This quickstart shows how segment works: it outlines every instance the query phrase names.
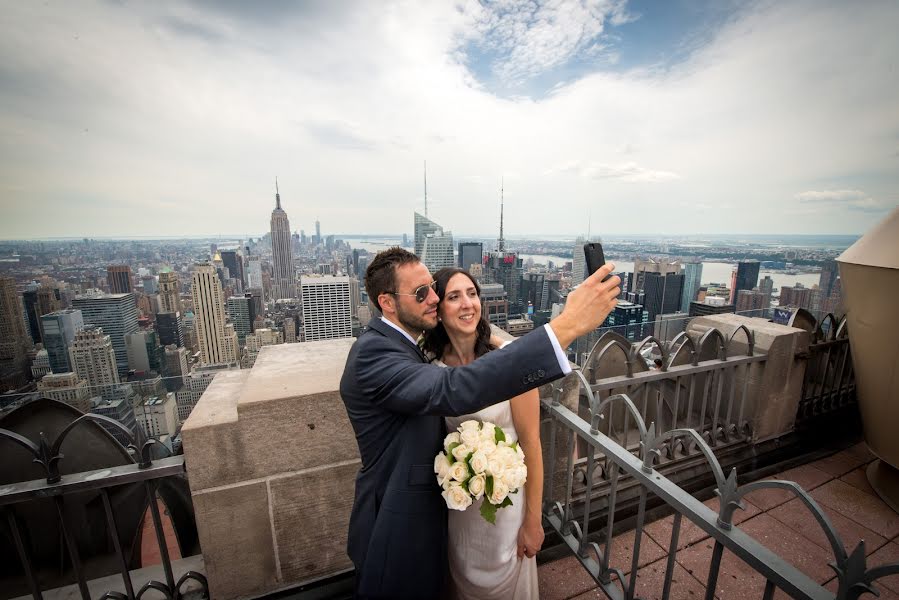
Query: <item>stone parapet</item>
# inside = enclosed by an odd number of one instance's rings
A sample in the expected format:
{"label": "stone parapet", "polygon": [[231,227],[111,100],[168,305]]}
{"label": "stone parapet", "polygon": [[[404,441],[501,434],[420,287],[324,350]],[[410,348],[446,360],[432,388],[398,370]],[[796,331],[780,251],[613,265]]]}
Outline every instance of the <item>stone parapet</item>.
{"label": "stone parapet", "polygon": [[359,459],[354,433],[339,395],[339,381],[353,339],[314,342],[263,347],[252,370],[220,372],[206,391],[182,428],[183,447],[198,529],[212,598],[220,599],[254,597],[348,569],[352,566],[345,552],[347,528]]}
{"label": "stone parapet", "polygon": [[[751,423],[754,442],[777,437],[793,430],[801,396],[810,340],[808,331],[771,322],[765,319],[749,317],[733,314],[722,314],[693,318],[686,329],[688,335],[697,340],[711,328],[717,329],[729,341],[728,356],[734,356],[747,353],[746,338],[742,332],[736,333],[742,324],[754,333],[755,353],[767,354],[765,362],[752,364],[748,370],[749,377],[744,417]],[[739,389],[743,384],[746,371],[739,370],[734,383]],[[700,356],[703,361],[714,356]]]}

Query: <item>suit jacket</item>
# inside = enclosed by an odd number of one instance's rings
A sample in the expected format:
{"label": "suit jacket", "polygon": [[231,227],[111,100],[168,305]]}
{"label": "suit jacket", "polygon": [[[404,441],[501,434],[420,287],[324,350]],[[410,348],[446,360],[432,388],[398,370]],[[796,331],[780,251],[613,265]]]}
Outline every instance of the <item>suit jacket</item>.
{"label": "suit jacket", "polygon": [[442,594],[447,561],[447,511],[433,468],[435,455],[441,451],[445,430],[443,417],[468,414],[520,394],[564,375],[547,334],[542,327],[503,349],[489,353],[466,367],[445,368],[429,364],[419,348],[382,320],[375,317],[351,348],[341,381],[340,392],[356,435],[362,461],[348,532],[348,553],[356,569],[356,596],[366,598],[438,598]]}

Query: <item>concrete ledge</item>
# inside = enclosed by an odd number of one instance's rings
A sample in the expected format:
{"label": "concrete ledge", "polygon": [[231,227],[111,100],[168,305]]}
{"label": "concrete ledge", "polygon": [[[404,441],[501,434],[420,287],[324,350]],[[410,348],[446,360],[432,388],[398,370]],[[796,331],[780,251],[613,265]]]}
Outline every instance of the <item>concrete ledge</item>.
{"label": "concrete ledge", "polygon": [[182,430],[187,470],[212,598],[227,600],[260,596],[343,571],[352,566],[346,554],[346,535],[356,477],[360,463],[354,433],[339,394],[339,382],[353,339],[279,345],[264,348],[251,370],[221,372],[207,389]]}

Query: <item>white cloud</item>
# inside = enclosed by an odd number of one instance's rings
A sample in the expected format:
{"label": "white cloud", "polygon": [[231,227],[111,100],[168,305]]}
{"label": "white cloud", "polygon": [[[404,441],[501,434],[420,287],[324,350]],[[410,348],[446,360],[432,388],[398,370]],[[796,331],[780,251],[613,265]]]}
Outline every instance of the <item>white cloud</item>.
{"label": "white cloud", "polygon": [[587,179],[604,180],[617,180],[630,183],[656,183],[680,179],[680,175],[667,171],[649,169],[632,162],[627,162],[614,164],[602,163],[591,163],[583,164],[576,161],[563,164],[548,170],[543,174],[550,175],[557,173],[574,173]]}
{"label": "white cloud", "polygon": [[471,21],[472,30],[463,32],[460,39],[474,43],[490,54],[497,56],[492,70],[505,83],[515,84],[563,64],[579,55],[595,55],[604,51],[605,47],[599,40],[607,21],[614,25],[624,24],[632,18],[626,9],[626,2],[619,0],[552,0],[542,3],[525,0],[502,0],[494,2],[467,5],[467,14]]}
{"label": "white cloud", "polygon": [[863,192],[858,190],[824,190],[822,191],[807,191],[799,193],[795,197],[800,203],[814,205],[818,207],[841,208],[870,212],[886,212],[890,207],[889,203],[871,198]]}
{"label": "white cloud", "polygon": [[[282,14],[265,14],[276,4],[226,5],[251,17],[196,3],[7,4],[0,30],[0,236],[258,234],[267,230],[276,174],[292,227],[309,229],[317,216],[330,233],[411,232],[412,210],[423,208],[422,160],[428,159],[428,192],[440,200],[431,217],[460,235],[495,232],[500,178],[506,173],[506,231],[510,234],[574,234],[590,210],[603,232],[727,232],[861,233],[879,218],[874,210],[858,210],[867,203],[890,204],[899,194],[899,163],[894,132],[899,131],[899,82],[893,75],[899,42],[893,31],[899,12],[895,1],[857,4],[806,2],[751,4],[683,62],[664,71],[597,72],[559,87],[543,100],[498,98],[482,88],[459,52],[459,38],[471,39],[471,15],[448,2],[286,4]],[[570,20],[550,1],[533,19],[511,18],[495,26],[511,32],[523,22],[529,26],[500,49],[507,73],[523,75],[556,65],[585,50],[592,31],[616,18],[612,3],[599,4],[598,14],[577,3]],[[794,198],[797,190],[865,190],[864,197],[835,202],[799,221],[780,218],[784,198],[798,206],[813,206]],[[629,207],[629,218],[601,219],[606,202]],[[159,199],[181,207],[173,214],[156,209]]]}

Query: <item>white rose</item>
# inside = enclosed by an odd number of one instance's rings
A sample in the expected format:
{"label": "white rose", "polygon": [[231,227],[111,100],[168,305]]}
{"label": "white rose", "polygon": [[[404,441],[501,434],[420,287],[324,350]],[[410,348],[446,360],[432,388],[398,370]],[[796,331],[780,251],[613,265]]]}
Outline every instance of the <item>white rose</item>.
{"label": "white rose", "polygon": [[498,479],[494,478],[492,495],[491,493],[489,499],[492,504],[497,505],[501,504],[509,494],[509,487],[504,483],[502,479]]}
{"label": "white rose", "polygon": [[462,422],[459,428],[459,430],[463,432],[467,430],[471,430],[480,431],[480,422],[476,420],[467,420]]}
{"label": "white rose", "polygon": [[459,485],[454,484],[442,492],[442,495],[449,509],[462,511],[472,504],[472,497]]}
{"label": "white rose", "polygon": [[476,499],[480,499],[484,493],[486,488],[486,476],[482,474],[472,477],[468,482],[468,489],[470,494]]}
{"label": "white rose", "polygon": [[500,477],[505,469],[505,465],[499,453],[495,452],[493,454],[488,456],[488,464],[486,469],[486,473],[493,476],[495,478]]}
{"label": "white rose", "polygon": [[510,490],[516,490],[521,488],[526,481],[527,471],[526,466],[523,465],[516,468],[508,469],[503,473],[502,481],[507,485]]}
{"label": "white rose", "polygon": [[476,474],[484,473],[487,467],[488,463],[487,455],[483,451],[479,450],[474,452],[470,461],[471,470]]}
{"label": "white rose", "polygon": [[484,422],[481,429],[480,433],[482,440],[490,440],[495,442],[495,424],[488,422]]}
{"label": "white rose", "polygon": [[480,441],[480,433],[477,429],[470,428],[462,430],[460,437],[462,443],[472,448],[476,448]]}
{"label": "white rose", "polygon": [[522,463],[517,454],[511,447],[505,447],[500,450],[501,459],[503,462],[505,469],[515,468]]}
{"label": "white rose", "polygon": [[525,456],[520,444],[517,444],[515,448],[517,454],[522,461],[524,460]]}
{"label": "white rose", "polygon": [[469,470],[467,464],[463,461],[456,461],[449,469],[449,477],[453,480],[459,482],[465,481],[469,475]]}
{"label": "white rose", "polygon": [[444,449],[448,449],[452,443],[460,443],[460,434],[457,432],[452,432],[446,436],[443,443]]}
{"label": "white rose", "polygon": [[457,461],[461,461],[465,459],[473,450],[465,444],[461,444],[455,447],[452,451],[453,456]]}
{"label": "white rose", "polygon": [[434,470],[437,475],[438,481],[445,479],[451,465],[448,457],[442,452],[435,457],[434,466]]}
{"label": "white rose", "polygon": [[482,451],[488,457],[496,451],[497,447],[494,440],[486,440],[482,439],[478,447],[478,449]]}

